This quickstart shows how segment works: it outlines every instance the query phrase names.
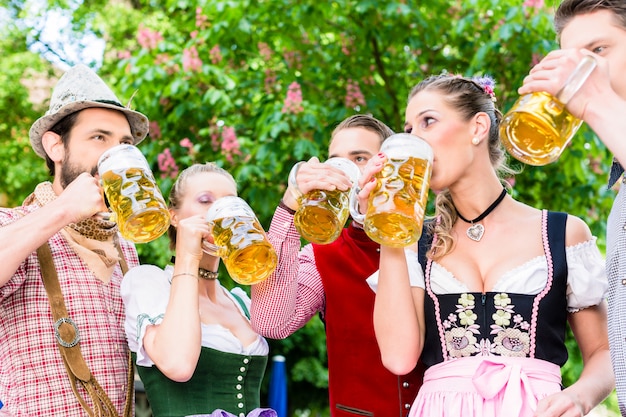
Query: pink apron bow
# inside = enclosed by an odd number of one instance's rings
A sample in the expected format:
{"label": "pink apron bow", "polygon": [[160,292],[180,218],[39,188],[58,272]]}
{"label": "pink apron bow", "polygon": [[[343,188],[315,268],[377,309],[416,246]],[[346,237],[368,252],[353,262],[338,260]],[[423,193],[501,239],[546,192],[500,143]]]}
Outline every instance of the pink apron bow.
{"label": "pink apron bow", "polygon": [[523,372],[519,364],[505,364],[484,360],[478,367],[472,378],[473,383],[478,393],[486,399],[491,399],[503,392],[503,399],[501,407],[497,415],[505,415],[501,413],[506,411],[506,415],[516,416],[520,415],[523,404],[534,411],[537,407],[537,401],[531,387],[527,374]]}

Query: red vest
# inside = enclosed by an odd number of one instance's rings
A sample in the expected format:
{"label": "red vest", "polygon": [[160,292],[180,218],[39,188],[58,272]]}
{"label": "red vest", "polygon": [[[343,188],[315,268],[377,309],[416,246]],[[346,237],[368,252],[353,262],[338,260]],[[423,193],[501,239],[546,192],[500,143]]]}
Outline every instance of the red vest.
{"label": "red vest", "polygon": [[332,417],[374,416],[379,417],[406,417],[421,385],[424,370],[421,362],[409,375],[401,376],[394,375],[383,366],[373,327],[373,312],[375,295],[365,280],[379,268],[379,245],[369,239],[363,230],[350,226],[344,229],[337,240],[327,245],[313,245],[316,265],[323,282],[326,298],[324,317],[327,339],[330,409]]}

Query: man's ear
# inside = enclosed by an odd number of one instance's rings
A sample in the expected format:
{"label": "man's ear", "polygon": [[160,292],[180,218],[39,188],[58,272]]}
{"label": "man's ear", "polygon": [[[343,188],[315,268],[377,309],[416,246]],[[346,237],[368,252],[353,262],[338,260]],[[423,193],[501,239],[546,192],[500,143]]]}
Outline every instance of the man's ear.
{"label": "man's ear", "polygon": [[51,131],[46,131],[42,136],[42,145],[46,153],[51,160],[56,163],[60,162],[63,160],[65,153],[65,147],[62,141],[61,136]]}

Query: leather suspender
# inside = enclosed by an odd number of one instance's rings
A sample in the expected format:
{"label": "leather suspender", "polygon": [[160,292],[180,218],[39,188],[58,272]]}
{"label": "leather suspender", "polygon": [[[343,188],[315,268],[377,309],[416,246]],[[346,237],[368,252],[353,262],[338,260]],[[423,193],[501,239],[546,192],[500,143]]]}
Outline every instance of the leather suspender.
{"label": "leather suspender", "polygon": [[[55,337],[75,395],[90,417],[103,417],[118,416],[114,405],[90,371],[80,351],[80,334],[76,325],[68,315],[49,245],[46,241],[37,251],[38,256],[41,267],[42,280],[48,296],[54,321],[54,327]],[[129,359],[126,403],[123,416],[128,417],[132,416],[132,403],[134,384],[134,373],[131,356],[129,351]],[[78,391],[78,382],[82,385],[93,401],[94,409],[90,407]],[[116,240],[115,245],[120,256],[120,265],[123,273],[127,273],[128,267],[118,242]]]}

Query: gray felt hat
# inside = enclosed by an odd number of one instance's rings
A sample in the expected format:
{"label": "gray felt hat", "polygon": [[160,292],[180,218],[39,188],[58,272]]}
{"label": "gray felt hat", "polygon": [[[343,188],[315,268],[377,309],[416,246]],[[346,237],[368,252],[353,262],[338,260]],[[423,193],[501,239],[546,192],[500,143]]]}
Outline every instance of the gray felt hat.
{"label": "gray felt hat", "polygon": [[116,110],[125,114],[129,122],[135,145],[144,139],[148,133],[149,127],[149,122],[146,116],[123,106],[111,90],[96,73],[83,64],[70,68],[58,81],[52,93],[49,110],[31,126],[29,135],[31,144],[36,154],[45,159],[46,154],[42,144],[42,135],[49,130],[65,116],[87,108],[104,108]]}

